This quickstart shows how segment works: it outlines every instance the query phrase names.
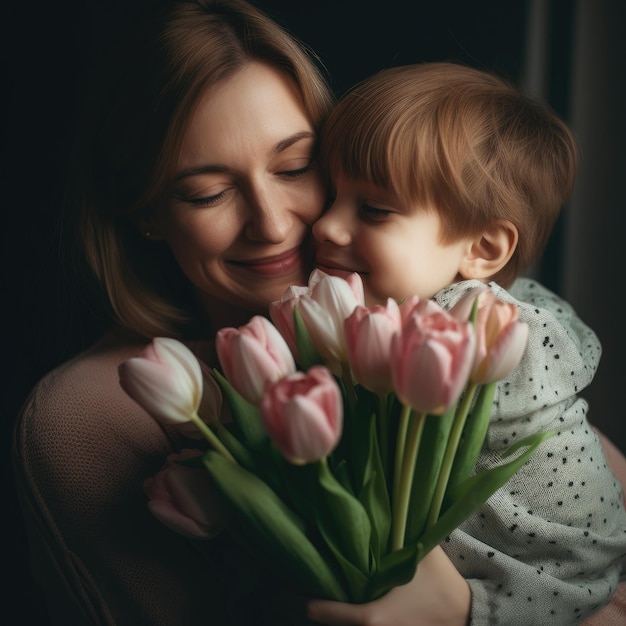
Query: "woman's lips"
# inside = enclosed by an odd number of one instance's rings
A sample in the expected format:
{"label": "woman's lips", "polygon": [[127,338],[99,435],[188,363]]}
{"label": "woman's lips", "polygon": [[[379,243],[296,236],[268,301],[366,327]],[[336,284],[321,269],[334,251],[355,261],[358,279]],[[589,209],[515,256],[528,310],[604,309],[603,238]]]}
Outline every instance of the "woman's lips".
{"label": "woman's lips", "polygon": [[301,269],[304,263],[304,256],[299,245],[298,246],[278,255],[276,255],[243,261],[230,261],[230,263],[263,277],[277,277],[287,275]]}

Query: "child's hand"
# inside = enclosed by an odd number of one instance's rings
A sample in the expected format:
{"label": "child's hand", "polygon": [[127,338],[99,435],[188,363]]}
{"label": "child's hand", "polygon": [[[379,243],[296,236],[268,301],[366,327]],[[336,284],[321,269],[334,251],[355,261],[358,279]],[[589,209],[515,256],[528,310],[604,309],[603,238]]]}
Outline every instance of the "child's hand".
{"label": "child's hand", "polygon": [[315,623],[333,626],[365,626],[379,624],[387,626],[415,626],[426,625],[465,626],[469,623],[471,604],[471,591],[466,581],[459,573],[440,547],[436,547],[420,562],[415,576],[410,583],[393,589],[389,593],[375,601],[365,604],[350,604],[321,600],[310,601],[307,606],[309,618]]}

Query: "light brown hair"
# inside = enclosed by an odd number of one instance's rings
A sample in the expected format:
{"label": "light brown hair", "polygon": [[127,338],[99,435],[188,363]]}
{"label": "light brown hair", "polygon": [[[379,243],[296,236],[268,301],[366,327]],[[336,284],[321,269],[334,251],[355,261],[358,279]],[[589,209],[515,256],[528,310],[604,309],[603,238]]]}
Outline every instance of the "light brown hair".
{"label": "light brown hair", "polygon": [[100,285],[113,322],[133,334],[148,338],[159,335],[180,336],[194,316],[195,301],[185,278],[167,247],[144,241],[133,226],[131,216],[154,206],[172,177],[180,149],[184,127],[201,95],[208,89],[219,89],[220,83],[252,60],[265,62],[285,72],[294,81],[301,94],[304,110],[318,131],[335,101],[320,64],[312,52],[266,15],[243,0],[172,0],[153,3],[129,25],[113,55],[104,58],[104,71],[95,78],[94,91],[89,95],[87,115],[79,133],[69,184],[70,221],[79,226],[77,238],[84,257]]}
{"label": "light brown hair", "polygon": [[573,133],[547,104],[524,94],[507,81],[492,73],[453,63],[417,64],[383,70],[352,88],[340,101],[330,116],[322,134],[321,160],[327,171],[340,173],[351,178],[367,180],[392,191],[411,204],[439,212],[443,225],[442,242],[446,243],[487,230],[496,220],[510,220],[517,228],[520,236],[517,248],[507,265],[492,278],[506,287],[535,260],[543,249],[562,207],[571,194],[577,169],[578,151]]}

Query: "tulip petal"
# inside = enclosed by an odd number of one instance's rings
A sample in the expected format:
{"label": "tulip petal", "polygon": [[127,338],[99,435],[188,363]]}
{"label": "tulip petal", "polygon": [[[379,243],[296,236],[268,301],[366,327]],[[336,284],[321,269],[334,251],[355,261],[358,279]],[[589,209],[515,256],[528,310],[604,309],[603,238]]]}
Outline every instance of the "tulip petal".
{"label": "tulip petal", "polygon": [[[164,353],[165,362],[169,363],[173,367],[181,372],[181,377],[176,379],[183,383],[188,383],[190,393],[198,395],[191,400],[195,405],[196,399],[199,406],[200,396],[198,392],[202,390],[203,383],[201,367],[195,355],[181,342],[171,338],[160,337],[153,340],[153,344],[158,351]],[[183,371],[187,376],[182,376]]]}
{"label": "tulip petal", "polygon": [[286,451],[291,461],[298,464],[317,461],[328,453],[329,449],[333,447],[336,441],[335,431],[326,419],[326,413],[319,403],[310,398],[303,396],[296,396],[288,403],[288,412],[293,414],[288,433],[288,447]]}
{"label": "tulip petal", "polygon": [[202,538],[206,538],[204,529],[195,521],[183,515],[166,502],[157,500],[148,502],[148,507],[151,513],[162,523],[169,528],[188,537],[197,539]]}
{"label": "tulip petal", "polygon": [[187,422],[195,410],[194,399],[189,396],[187,386],[179,384],[174,372],[168,365],[156,363],[136,356],[119,365],[120,385],[128,395],[139,404],[151,415],[159,421],[170,424]]}
{"label": "tulip petal", "polygon": [[525,352],[527,343],[529,330],[527,324],[522,322],[517,322],[510,325],[504,329],[496,343],[492,345],[488,358],[486,361],[488,366],[480,377],[481,382],[484,384],[501,380],[510,374],[519,364]]}
{"label": "tulip petal", "polygon": [[226,517],[222,502],[206,471],[202,468],[192,467],[179,463],[191,458],[203,456],[200,450],[185,449],[180,453],[169,454],[165,467],[157,475],[144,480],[144,490],[149,499],[148,507],[152,514],[164,524],[179,533],[192,538],[211,538],[223,530],[226,522]]}
{"label": "tulip petal", "polygon": [[306,372],[296,372],[266,386],[265,393],[261,401],[261,412],[268,434],[285,458],[295,464],[301,464],[316,461],[330,453],[338,443],[343,423],[343,404],[340,390],[330,371],[325,366],[313,366]]}

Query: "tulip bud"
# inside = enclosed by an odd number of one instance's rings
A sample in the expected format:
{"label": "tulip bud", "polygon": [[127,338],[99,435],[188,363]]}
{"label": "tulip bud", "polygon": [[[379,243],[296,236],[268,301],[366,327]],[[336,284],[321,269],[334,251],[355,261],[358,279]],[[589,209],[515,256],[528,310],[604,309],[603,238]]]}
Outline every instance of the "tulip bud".
{"label": "tulip bud", "polygon": [[334,276],[342,279],[347,282],[354,295],[354,296],[359,304],[363,305],[365,300],[363,283],[359,273],[339,270],[333,270],[333,274],[329,274],[318,269],[314,269],[310,275],[308,283],[309,294],[321,280],[329,276]]}
{"label": "tulip bud", "polygon": [[192,352],[183,343],[171,338],[155,338],[142,352],[140,356],[132,358],[122,363],[118,369],[121,386],[126,393],[158,421],[168,424],[179,424],[190,421],[197,412],[202,398],[203,382],[200,364]]}
{"label": "tulip bud", "polygon": [[329,454],[338,443],[341,433],[343,421],[343,408],[341,392],[335,380],[329,370],[322,366],[313,366],[306,373],[297,372],[268,385],[261,402],[261,413],[267,432],[283,455],[293,464],[303,464],[316,461]]}
{"label": "tulip bud", "polygon": [[442,414],[457,401],[467,382],[473,360],[475,340],[473,329],[470,323],[458,320],[431,301],[423,301],[421,307],[417,306],[405,322],[401,333],[397,334],[393,337],[391,363],[394,388],[401,402],[423,413]]}
{"label": "tulip bud", "polygon": [[344,321],[358,305],[362,305],[365,301],[358,299],[352,286],[345,280],[336,276],[324,275],[313,287],[310,295],[301,295],[297,305],[315,347],[319,353],[337,373],[341,372],[341,363],[347,361],[344,333]]}
{"label": "tulip bud", "polygon": [[[197,413],[200,419],[207,425],[216,424],[221,421],[223,399],[220,387],[211,372],[207,372],[204,365],[200,363],[203,370],[203,387],[202,398]],[[204,438],[204,434],[199,430],[195,422],[186,422],[177,425],[177,431],[189,438],[196,439],[200,439]]]}
{"label": "tulip bud", "polygon": [[472,290],[462,297],[451,309],[451,313],[460,319],[468,316],[475,300],[478,299],[478,304],[475,328],[476,332],[476,349],[471,376],[472,383],[485,384],[503,379],[517,367],[524,354],[528,338],[528,324],[519,320],[519,311],[517,305],[498,300],[492,290],[486,287]]}
{"label": "tulip bud", "polygon": [[441,310],[441,307],[434,300],[426,299],[421,299],[416,295],[412,295],[401,303],[399,307],[402,321],[402,325],[407,320],[415,313],[421,315],[425,315],[429,313],[434,313]]}
{"label": "tulip bud", "polygon": [[272,323],[262,316],[254,316],[247,324],[238,328],[224,328],[218,331],[216,338],[216,349],[224,374],[236,390],[251,403],[258,404],[262,396],[266,382],[276,380],[296,370],[294,359],[284,338]]}
{"label": "tulip bud", "polygon": [[284,292],[280,301],[275,301],[270,303],[269,310],[270,318],[285,340],[293,355],[297,356],[297,343],[295,330],[294,311],[300,297],[305,294],[310,294],[310,288],[302,286],[290,286]]}
{"label": "tulip bud", "polygon": [[213,537],[224,529],[226,522],[226,516],[221,499],[213,485],[210,476],[204,468],[195,468],[180,464],[179,461],[203,455],[201,451],[185,449],[179,454],[170,454],[164,467],[158,474],[144,481],[144,490],[149,499],[148,506],[153,515],[168,527],[188,537],[206,539]]}
{"label": "tulip bud", "polygon": [[345,321],[345,335],[348,358],[354,377],[361,385],[378,394],[385,394],[392,390],[391,369],[391,349],[392,337],[401,330],[401,319],[400,310],[395,300],[389,298],[385,306],[377,305],[369,307],[357,306],[353,312]]}

